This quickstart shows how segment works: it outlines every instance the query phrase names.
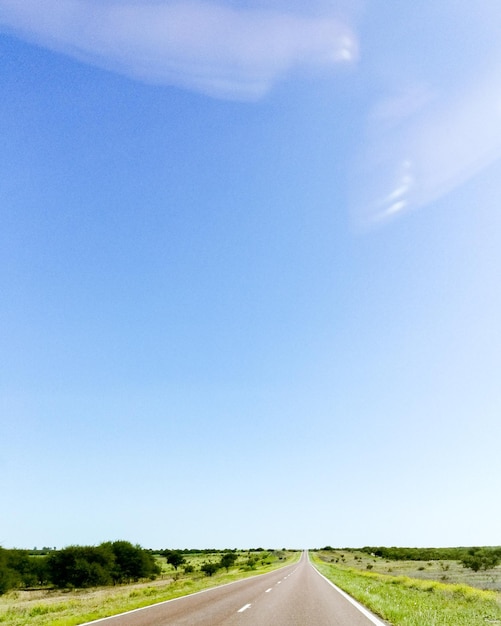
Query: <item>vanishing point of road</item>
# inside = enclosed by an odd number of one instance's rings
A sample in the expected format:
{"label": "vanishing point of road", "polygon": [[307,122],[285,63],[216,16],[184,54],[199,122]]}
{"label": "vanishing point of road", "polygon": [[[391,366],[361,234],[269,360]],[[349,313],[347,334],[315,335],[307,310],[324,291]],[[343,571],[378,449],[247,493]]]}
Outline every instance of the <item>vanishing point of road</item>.
{"label": "vanishing point of road", "polygon": [[384,622],[370,613],[329,582],[310,564],[307,553],[303,553],[299,562],[269,573],[246,579],[123,614],[89,623],[101,626],[385,626]]}

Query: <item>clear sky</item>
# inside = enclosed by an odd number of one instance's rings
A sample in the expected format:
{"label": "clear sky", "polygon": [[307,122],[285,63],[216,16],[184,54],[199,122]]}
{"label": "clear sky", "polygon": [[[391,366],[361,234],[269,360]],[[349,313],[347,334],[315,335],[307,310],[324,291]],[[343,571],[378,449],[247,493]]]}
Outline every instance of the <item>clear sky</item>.
{"label": "clear sky", "polygon": [[237,0],[229,1],[0,0],[0,544],[6,547],[61,546],[124,539],[149,547],[299,547],[385,545],[434,546],[499,544],[501,453],[501,79],[500,6],[498,0],[374,3],[363,0]]}

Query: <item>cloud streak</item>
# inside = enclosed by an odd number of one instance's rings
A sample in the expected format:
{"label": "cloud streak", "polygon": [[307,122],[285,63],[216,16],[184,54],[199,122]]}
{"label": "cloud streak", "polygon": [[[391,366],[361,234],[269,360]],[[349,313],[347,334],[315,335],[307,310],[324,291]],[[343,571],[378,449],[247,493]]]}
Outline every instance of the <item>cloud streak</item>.
{"label": "cloud streak", "polygon": [[235,9],[206,2],[95,3],[89,0],[0,0],[0,24],[3,30],[82,61],[147,82],[179,86],[216,97],[241,100],[255,100],[267,93],[274,83],[296,66],[317,70],[355,61],[357,57],[357,39],[347,24],[333,18],[304,16],[266,10]]}
{"label": "cloud streak", "polygon": [[424,97],[421,90],[412,90],[413,98],[399,98],[378,105],[372,120],[381,130],[367,141],[354,168],[353,183],[354,194],[353,209],[357,223],[368,224],[392,217],[407,210],[427,205],[460,186],[501,157],[501,57],[491,70],[454,96],[447,98]]}

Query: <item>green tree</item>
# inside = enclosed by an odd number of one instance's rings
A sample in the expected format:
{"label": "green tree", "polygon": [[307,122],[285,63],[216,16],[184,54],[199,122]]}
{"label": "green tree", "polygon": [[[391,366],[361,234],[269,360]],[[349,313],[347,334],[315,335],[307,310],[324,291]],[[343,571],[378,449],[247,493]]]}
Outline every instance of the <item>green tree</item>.
{"label": "green tree", "polygon": [[50,581],[50,577],[48,565],[48,560],[47,556],[39,556],[37,557],[31,557],[32,560],[31,565],[31,573],[33,582],[33,586],[46,586]]}
{"label": "green tree", "polygon": [[112,582],[111,574],[114,564],[114,557],[112,552],[103,545],[98,547],[90,546],[70,546],[59,551],[52,553],[47,560],[50,578],[54,585],[60,588],[70,587],[82,588],[96,586],[107,585]]}
{"label": "green tree", "polygon": [[237,555],[233,552],[225,552],[222,556],[220,562],[220,566],[225,568],[228,571],[231,566],[233,566],[237,559]]}
{"label": "green tree", "polygon": [[201,567],[201,571],[203,571],[206,575],[207,576],[212,576],[219,568],[219,563],[209,562],[208,563],[204,563]]}
{"label": "green tree", "polygon": [[460,560],[464,567],[471,569],[476,572],[482,569],[485,570],[491,569],[497,566],[501,561],[501,548],[481,548],[475,547],[469,549]]}
{"label": "green tree", "polygon": [[250,569],[255,569],[258,561],[258,558],[254,556],[255,557],[251,556],[247,559],[246,564],[246,566]]}
{"label": "green tree", "polygon": [[185,558],[180,551],[176,550],[165,550],[164,555],[168,563],[173,566],[176,571],[179,566],[185,563]]}
{"label": "green tree", "polygon": [[13,573],[13,575],[17,582],[16,586],[31,587],[39,586],[47,584],[48,580],[48,574],[46,557],[40,556],[32,556],[29,550],[25,550],[14,549],[5,551],[7,566]]}
{"label": "green tree", "polygon": [[15,587],[18,582],[18,578],[16,577],[15,572],[8,567],[7,560],[7,550],[0,547],[0,595],[5,593],[14,587]]}
{"label": "green tree", "polygon": [[134,545],[127,541],[116,541],[112,543],[101,544],[111,551],[114,557],[114,566],[112,572],[112,578],[115,583],[121,583],[133,581],[137,581],[143,578],[154,578],[160,573],[160,569],[152,555],[138,545]]}
{"label": "green tree", "polygon": [[47,558],[49,577],[53,584],[60,588],[69,587],[79,588],[105,585],[136,581],[143,578],[154,578],[160,571],[153,556],[145,550],[126,541],[105,542],[98,546],[71,546],[59,551],[51,553]]}

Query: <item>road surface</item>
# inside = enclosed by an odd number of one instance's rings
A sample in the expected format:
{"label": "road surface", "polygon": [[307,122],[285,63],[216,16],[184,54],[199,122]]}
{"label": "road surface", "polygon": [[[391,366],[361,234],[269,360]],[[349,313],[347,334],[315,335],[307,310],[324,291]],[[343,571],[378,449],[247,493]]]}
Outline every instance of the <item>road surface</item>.
{"label": "road surface", "polygon": [[358,608],[313,568],[304,552],[299,562],[272,572],[166,602],[113,617],[99,620],[89,623],[98,626],[375,626],[384,626],[385,622],[381,621],[362,608]]}

